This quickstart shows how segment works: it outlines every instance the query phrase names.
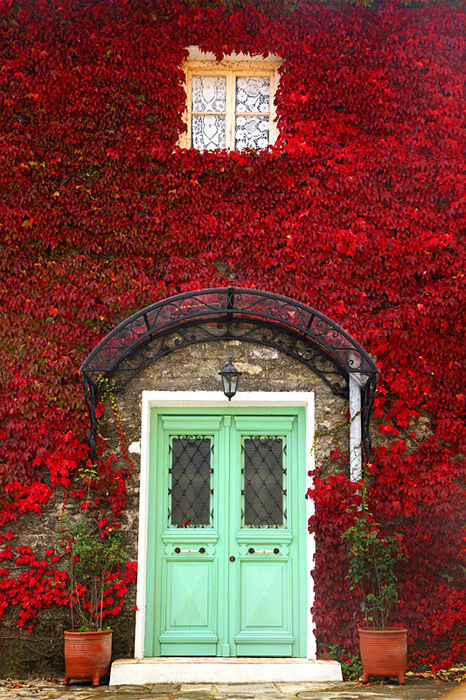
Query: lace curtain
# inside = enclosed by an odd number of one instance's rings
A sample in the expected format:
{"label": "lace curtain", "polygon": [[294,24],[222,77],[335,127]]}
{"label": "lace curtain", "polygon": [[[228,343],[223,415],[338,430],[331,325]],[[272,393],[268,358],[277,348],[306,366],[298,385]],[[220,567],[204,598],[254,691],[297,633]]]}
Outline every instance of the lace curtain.
{"label": "lace curtain", "polygon": [[239,150],[246,147],[260,149],[266,148],[269,143],[270,115],[270,77],[236,76],[234,82],[235,97],[234,102],[235,114],[231,115],[234,120],[234,139],[232,144],[227,144],[226,123],[228,98],[226,76],[200,76],[193,76],[192,85],[192,120],[191,124],[192,146],[199,150],[223,149],[229,146]]}

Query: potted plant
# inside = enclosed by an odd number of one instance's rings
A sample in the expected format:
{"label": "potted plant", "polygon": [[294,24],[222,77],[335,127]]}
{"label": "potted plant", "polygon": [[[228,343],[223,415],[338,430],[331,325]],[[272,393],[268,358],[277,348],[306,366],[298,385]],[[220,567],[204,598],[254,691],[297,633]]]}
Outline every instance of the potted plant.
{"label": "potted plant", "polygon": [[388,626],[391,610],[399,601],[397,586],[396,568],[403,556],[400,536],[383,536],[380,530],[380,524],[373,518],[366,501],[366,489],[364,485],[362,506],[356,515],[354,523],[342,536],[348,545],[349,566],[348,577],[351,581],[351,590],[358,590],[362,597],[365,626],[359,629],[360,649],[363,673],[362,680],[367,683],[370,675],[390,677],[396,676],[400,684],[404,684],[404,675],[407,664],[407,630]]}
{"label": "potted plant", "polygon": [[101,527],[106,521],[99,521],[87,510],[82,510],[75,520],[70,517],[62,520],[61,543],[69,555],[70,606],[71,612],[71,630],[65,630],[65,685],[69,684],[70,679],[91,679],[93,686],[99,686],[100,678],[108,674],[111,659],[112,629],[103,629],[106,592],[111,581],[110,577],[122,560],[120,545],[121,535],[118,530]]}

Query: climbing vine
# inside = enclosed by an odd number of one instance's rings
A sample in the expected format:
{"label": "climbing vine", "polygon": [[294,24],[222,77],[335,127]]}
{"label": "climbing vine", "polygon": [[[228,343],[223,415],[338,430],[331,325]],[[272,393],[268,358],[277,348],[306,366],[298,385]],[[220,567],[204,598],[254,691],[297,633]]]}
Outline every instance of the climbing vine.
{"label": "climbing vine", "polygon": [[[78,369],[88,352],[122,319],[151,302],[181,291],[230,284],[278,291],[315,307],[342,324],[376,359],[381,372],[375,412],[369,500],[371,511],[391,531],[402,532],[406,558],[402,563],[399,620],[407,626],[413,667],[448,667],[463,654],[459,636],[462,596],[458,518],[464,447],[464,283],[459,135],[463,116],[461,61],[464,13],[441,4],[418,6],[390,0],[369,11],[353,6],[331,11],[322,4],[290,3],[282,14],[276,2],[189,2],[162,0],[103,3],[91,0],[0,1],[1,62],[0,167],[1,260],[0,369],[0,616],[10,608],[18,609],[18,624],[30,628],[42,608],[66,602],[60,558],[52,545],[43,551],[28,546],[21,524],[44,514],[57,494],[79,507],[85,500],[77,474],[88,459],[87,422]],[[191,44],[220,56],[232,52],[279,55],[283,61],[276,101],[280,137],[275,145],[262,152],[199,152],[177,148],[185,102],[181,66]],[[357,497],[356,488],[343,475],[320,479],[317,471],[313,492],[317,511],[310,524],[317,537],[315,617],[320,653],[336,647],[353,656],[360,610],[345,578],[347,564],[340,534],[350,526],[348,507]],[[120,464],[99,442],[93,505],[114,522],[121,521],[131,469]],[[134,579],[135,564],[128,563],[129,578]]]}

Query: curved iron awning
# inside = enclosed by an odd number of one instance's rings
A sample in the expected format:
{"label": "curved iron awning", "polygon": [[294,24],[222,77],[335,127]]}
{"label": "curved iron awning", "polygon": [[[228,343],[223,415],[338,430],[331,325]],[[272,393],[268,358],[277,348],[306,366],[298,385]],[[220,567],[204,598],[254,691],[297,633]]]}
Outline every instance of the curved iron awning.
{"label": "curved iron awning", "polygon": [[303,363],[320,376],[335,394],[347,396],[349,375],[356,375],[362,387],[363,407],[363,438],[367,452],[370,446],[369,433],[369,421],[376,385],[377,367],[364,348],[339,325],[317,310],[284,296],[258,290],[230,287],[192,291],[167,298],[143,309],[122,322],[103,339],[89,355],[81,366],[85,394],[91,421],[89,436],[92,458],[95,454],[95,406],[102,381],[107,380],[114,392],[121,391],[138,373],[152,362],[182,347],[200,342],[224,340],[240,340],[274,347]]}

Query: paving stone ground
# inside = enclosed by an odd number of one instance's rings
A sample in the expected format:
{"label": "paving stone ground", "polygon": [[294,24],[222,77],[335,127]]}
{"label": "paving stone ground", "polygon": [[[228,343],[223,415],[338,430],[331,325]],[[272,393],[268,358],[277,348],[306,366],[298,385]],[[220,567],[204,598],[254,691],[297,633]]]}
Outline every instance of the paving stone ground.
{"label": "paving stone ground", "polygon": [[87,682],[75,682],[65,688],[60,680],[47,681],[43,680],[27,681],[8,679],[0,682],[0,700],[189,700],[430,700],[438,698],[453,700],[466,700],[466,683],[460,683],[414,678],[408,678],[405,686],[373,682],[367,686],[354,682],[332,683],[303,683],[237,684],[173,684],[134,686],[101,686],[95,689]]}

